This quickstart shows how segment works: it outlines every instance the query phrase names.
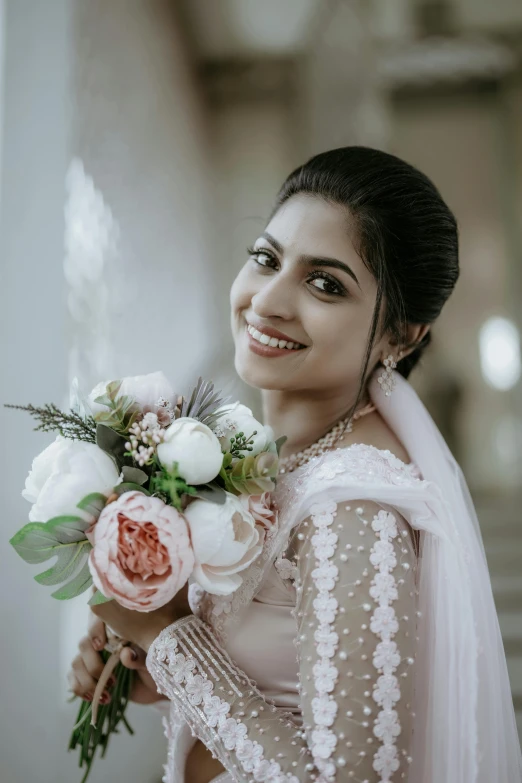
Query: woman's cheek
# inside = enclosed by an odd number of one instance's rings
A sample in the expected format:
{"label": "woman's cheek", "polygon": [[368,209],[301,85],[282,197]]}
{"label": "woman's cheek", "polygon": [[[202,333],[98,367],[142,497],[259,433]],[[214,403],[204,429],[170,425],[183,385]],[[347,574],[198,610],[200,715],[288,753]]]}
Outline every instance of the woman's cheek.
{"label": "woman's cheek", "polygon": [[241,270],[236,277],[231,287],[230,294],[230,302],[232,314],[233,316],[249,305],[253,294],[248,272],[245,265]]}

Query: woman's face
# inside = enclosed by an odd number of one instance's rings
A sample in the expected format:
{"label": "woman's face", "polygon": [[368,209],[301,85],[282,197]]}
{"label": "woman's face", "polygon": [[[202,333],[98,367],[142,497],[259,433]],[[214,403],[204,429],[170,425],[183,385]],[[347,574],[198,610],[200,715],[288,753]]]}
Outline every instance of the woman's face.
{"label": "woman's face", "polygon": [[[264,233],[255,240],[249,259],[239,273],[231,289],[231,320],[236,352],[235,363],[238,374],[247,384],[264,389],[294,391],[343,391],[358,388],[377,294],[376,280],[359,257],[352,243],[353,224],[345,209],[316,197],[300,194],[286,201],[269,223]],[[374,348],[371,360],[375,362],[387,348],[387,342],[384,337]]]}

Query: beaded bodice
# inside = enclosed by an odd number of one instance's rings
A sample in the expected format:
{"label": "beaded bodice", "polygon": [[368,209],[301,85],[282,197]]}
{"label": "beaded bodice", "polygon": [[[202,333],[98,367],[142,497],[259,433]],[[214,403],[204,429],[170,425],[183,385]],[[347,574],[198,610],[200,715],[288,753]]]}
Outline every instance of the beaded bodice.
{"label": "beaded bodice", "polygon": [[[414,470],[390,454],[367,446],[355,446],[319,457],[281,480],[278,487],[279,527],[267,540],[263,557],[246,572],[243,589],[227,600],[203,595],[199,617],[188,617],[165,630],[151,648],[147,662],[160,690],[170,697],[175,710],[221,761],[232,781],[277,783],[306,781],[386,783],[406,779],[411,758],[413,676],[417,643],[417,616],[416,557],[410,528],[392,503],[382,501],[383,488],[422,485]],[[183,783],[173,763],[168,763],[165,781]]]}

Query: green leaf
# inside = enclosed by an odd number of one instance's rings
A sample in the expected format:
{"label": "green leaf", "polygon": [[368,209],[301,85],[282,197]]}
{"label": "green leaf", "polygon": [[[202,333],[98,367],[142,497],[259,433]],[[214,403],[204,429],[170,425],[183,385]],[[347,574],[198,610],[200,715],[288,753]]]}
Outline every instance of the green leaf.
{"label": "green leaf", "polygon": [[47,530],[57,537],[56,539],[59,544],[67,544],[80,542],[86,539],[86,531],[90,526],[91,523],[79,517],[71,516],[59,516],[48,520],[45,524]]}
{"label": "green leaf", "polygon": [[107,501],[107,497],[101,493],[91,493],[83,498],[77,505],[78,508],[87,513],[95,519],[97,520]]}
{"label": "green leaf", "polygon": [[31,522],[22,528],[10,539],[10,543],[25,562],[33,564],[43,562],[51,557],[55,554],[55,548],[59,543],[55,534],[47,528],[45,524],[40,522]]}
{"label": "green leaf", "polygon": [[117,485],[114,489],[114,493],[119,496],[127,492],[134,491],[138,491],[148,496],[150,496],[151,493],[141,485],[129,482],[128,482]]}
{"label": "green leaf", "polygon": [[106,393],[110,400],[113,401],[115,400],[120,390],[122,383],[121,379],[109,382],[106,386]]}
{"label": "green leaf", "polygon": [[111,407],[111,401],[109,397],[105,394],[95,398],[94,402],[98,404],[108,406],[106,407]]}
{"label": "green leaf", "polygon": [[195,488],[192,494],[196,497],[215,503],[219,505],[224,505],[226,501],[226,494],[224,489],[216,485],[208,484],[210,485],[202,485]]}
{"label": "green leaf", "polygon": [[51,594],[53,597],[59,600],[67,600],[73,598],[87,590],[92,584],[92,579],[89,568],[88,562],[87,561],[81,570],[73,579]]}
{"label": "green leaf", "polygon": [[149,476],[146,472],[138,468],[126,465],[122,467],[123,478],[124,482],[128,482],[136,484],[141,485],[145,484],[148,480]]}
{"label": "green leaf", "polygon": [[287,440],[287,436],[282,436],[275,441],[275,444],[277,451],[278,456],[280,453],[281,448]]}
{"label": "green leaf", "polygon": [[90,606],[94,606],[98,605],[103,604],[115,599],[104,596],[98,589],[95,594],[91,597],[88,603]]}
{"label": "green leaf", "polygon": [[224,454],[222,467],[225,469],[229,467],[232,464],[233,460],[233,455],[229,452],[227,452]]}
{"label": "green leaf", "polygon": [[54,557],[58,558],[53,566],[35,577],[38,583],[46,585],[54,585],[65,581],[81,567],[87,565],[85,561],[92,548],[84,533],[89,526],[89,522],[75,516],[58,516],[45,523],[30,523],[16,533],[10,542],[21,557],[28,563],[41,563]]}
{"label": "green leaf", "polygon": [[[114,458],[118,465],[122,464],[124,457],[126,439],[120,434],[104,424],[99,422],[96,429],[96,444],[104,451]],[[109,421],[112,414],[108,413]]]}
{"label": "green leaf", "polygon": [[55,585],[64,582],[76,572],[84,563],[92,547],[89,541],[86,540],[73,546],[65,546],[60,548],[56,553],[58,557],[55,565],[46,571],[34,577],[39,584],[46,585]]}

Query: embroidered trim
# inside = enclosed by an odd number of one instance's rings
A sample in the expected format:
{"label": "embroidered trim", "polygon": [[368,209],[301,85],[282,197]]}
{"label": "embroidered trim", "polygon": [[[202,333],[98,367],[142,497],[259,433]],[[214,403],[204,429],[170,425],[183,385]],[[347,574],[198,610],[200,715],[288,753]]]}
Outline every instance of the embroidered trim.
{"label": "embroidered trim", "polygon": [[[248,739],[248,730],[246,725],[239,720],[230,716],[231,705],[214,693],[214,684],[208,674],[217,680],[218,676],[212,667],[208,666],[209,674],[203,669],[204,658],[201,662],[189,650],[189,646],[195,646],[190,637],[191,633],[198,632],[202,634],[202,641],[208,646],[208,639],[204,639],[204,626],[197,618],[185,618],[162,631],[153,644],[149,652],[150,669],[154,668],[159,680],[164,681],[165,677],[161,669],[166,666],[170,675],[174,693],[188,708],[187,718],[192,718],[193,725],[204,725],[216,733],[227,751],[235,751],[236,756],[245,773],[252,774],[255,780],[261,783],[299,783],[299,779],[290,773],[284,773],[277,761],[264,759],[263,747],[256,741]],[[207,654],[217,668],[221,669],[219,662],[212,657],[207,648]],[[221,671],[231,685],[230,679],[225,672]],[[217,751],[215,741],[211,750]]]}
{"label": "embroidered trim", "polygon": [[401,732],[398,714],[394,707],[401,695],[398,679],[394,674],[401,661],[396,642],[391,639],[400,629],[392,603],[398,598],[396,582],[392,572],[398,563],[392,541],[398,534],[395,517],[391,513],[381,510],[374,518],[371,525],[378,538],[371,549],[370,560],[376,571],[370,587],[370,594],[378,604],[373,613],[370,622],[370,630],[380,639],[373,654],[373,665],[380,674],[374,688],[373,699],[381,708],[373,727],[373,733],[382,743],[374,755],[373,767],[380,776],[380,783],[390,783],[391,777],[400,767],[395,739]]}
{"label": "embroidered trim", "polygon": [[316,561],[316,566],[311,575],[318,593],[313,602],[314,611],[319,623],[314,635],[319,659],[313,667],[314,683],[316,695],[311,702],[315,725],[311,738],[311,751],[316,766],[322,774],[320,780],[329,783],[335,779],[335,766],[330,759],[337,744],[337,737],[331,729],[338,711],[338,706],[331,693],[338,678],[338,671],[332,660],[338,645],[338,635],[333,628],[338,609],[338,601],[331,595],[338,577],[338,568],[330,560],[335,553],[338,537],[330,528],[336,515],[337,505],[331,500],[311,506],[311,520],[316,529],[311,539]]}

